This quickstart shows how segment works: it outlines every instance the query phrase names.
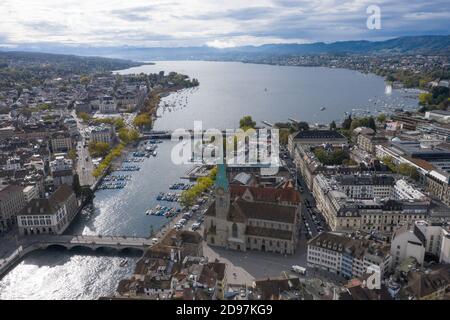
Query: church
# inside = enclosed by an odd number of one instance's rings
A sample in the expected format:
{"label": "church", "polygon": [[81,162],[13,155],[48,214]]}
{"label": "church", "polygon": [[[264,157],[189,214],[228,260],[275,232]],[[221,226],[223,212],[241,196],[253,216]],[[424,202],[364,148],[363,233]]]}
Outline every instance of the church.
{"label": "church", "polygon": [[215,184],[215,199],[205,214],[205,222],[204,237],[208,245],[222,247],[239,251],[254,250],[284,254],[294,254],[298,239],[301,202],[299,192],[293,188],[271,188],[256,186],[234,186],[229,184],[226,171],[226,165],[218,165],[218,171]]}

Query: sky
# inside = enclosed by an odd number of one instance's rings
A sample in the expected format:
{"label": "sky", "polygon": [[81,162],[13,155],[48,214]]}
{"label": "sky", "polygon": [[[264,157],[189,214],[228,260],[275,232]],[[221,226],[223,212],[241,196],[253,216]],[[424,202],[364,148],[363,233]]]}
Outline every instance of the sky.
{"label": "sky", "polygon": [[[450,34],[450,0],[444,0],[296,0],[239,0],[141,0],[89,0],[0,0],[0,47],[40,43],[104,47],[111,46],[134,46],[157,47],[194,46],[232,47],[246,45],[259,45],[269,43],[305,43],[321,41],[328,42],[348,40],[382,40],[395,37],[411,35]],[[368,29],[366,23],[369,14],[365,11],[371,5],[376,5],[380,8],[381,18],[381,29]]]}

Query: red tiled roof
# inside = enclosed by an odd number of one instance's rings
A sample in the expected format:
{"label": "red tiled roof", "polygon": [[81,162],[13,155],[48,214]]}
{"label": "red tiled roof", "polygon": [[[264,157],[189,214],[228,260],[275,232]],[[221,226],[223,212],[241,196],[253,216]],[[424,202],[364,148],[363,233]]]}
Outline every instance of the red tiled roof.
{"label": "red tiled roof", "polygon": [[246,190],[249,190],[252,196],[255,201],[273,202],[277,202],[284,201],[294,203],[301,203],[300,193],[294,189],[287,188],[255,187],[248,186],[232,185],[231,188],[231,197],[233,198],[240,197],[244,194]]}

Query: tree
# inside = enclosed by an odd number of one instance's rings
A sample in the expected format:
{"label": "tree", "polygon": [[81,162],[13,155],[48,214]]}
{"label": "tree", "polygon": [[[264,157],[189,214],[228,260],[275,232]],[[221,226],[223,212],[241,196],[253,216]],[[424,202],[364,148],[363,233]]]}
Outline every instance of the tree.
{"label": "tree", "polygon": [[244,130],[245,131],[252,128],[254,129],[256,126],[256,122],[252,120],[252,117],[250,116],[244,116],[240,121],[240,128]]}
{"label": "tree", "polygon": [[73,160],[75,160],[77,158],[77,154],[75,149],[70,149],[68,153],[68,157]]}
{"label": "tree", "polygon": [[125,126],[125,121],[124,123],[123,117],[122,119],[121,117],[116,119],[115,118],[114,123],[116,130],[119,130]]}
{"label": "tree", "polygon": [[72,187],[77,197],[81,197],[80,196],[82,192],[81,188],[78,174],[74,174],[73,179]]}
{"label": "tree", "polygon": [[410,165],[405,163],[400,163],[397,168],[397,172],[402,175],[407,176],[413,179],[418,180],[419,180],[420,176],[416,168]]}
{"label": "tree", "polygon": [[355,118],[355,119],[352,120],[350,127],[350,131],[353,132],[353,130],[361,126],[362,125],[360,119]]}
{"label": "tree", "polygon": [[142,128],[143,127],[147,127],[151,126],[152,122],[152,120],[151,116],[147,113],[142,113],[138,115],[137,115],[134,120],[133,123],[136,127]]}
{"label": "tree", "polygon": [[387,118],[385,114],[379,114],[377,117],[377,121],[380,123],[384,123],[385,122]]}
{"label": "tree", "polygon": [[93,191],[92,190],[89,186],[82,186],[81,189],[81,197],[85,199],[85,201],[89,202],[93,202],[92,201],[94,197],[95,196]]}
{"label": "tree", "polygon": [[295,123],[295,125],[294,125],[297,131],[307,131],[311,128],[309,128],[309,124],[306,122],[300,121],[302,122]]}
{"label": "tree", "polygon": [[431,104],[433,95],[430,93],[422,93],[420,94],[419,95],[419,104],[423,106]]}
{"label": "tree", "polygon": [[376,129],[376,124],[374,119],[371,115],[367,120],[367,122],[366,126],[369,128],[373,129],[375,132],[377,128]]}
{"label": "tree", "polygon": [[81,76],[80,79],[80,84],[84,85],[85,87],[88,83],[89,85],[90,80],[89,76]]}
{"label": "tree", "polygon": [[337,128],[337,126],[334,120],[330,123],[330,130],[336,130]]}
{"label": "tree", "polygon": [[120,129],[118,133],[119,139],[125,144],[127,144],[133,141],[137,141],[139,138],[139,132],[135,129],[129,129],[125,127],[121,129]]}
{"label": "tree", "polygon": [[82,119],[82,121],[86,123],[90,121],[91,120],[91,116],[88,113],[84,112],[80,112],[77,114],[80,119]]}
{"label": "tree", "polygon": [[110,148],[110,146],[108,143],[102,142],[96,142],[92,141],[89,145],[88,149],[91,155],[96,156],[105,156],[108,152]]}
{"label": "tree", "polygon": [[351,115],[349,115],[348,118],[345,119],[342,124],[342,128],[345,130],[349,130],[351,126],[353,120],[352,119]]}
{"label": "tree", "polygon": [[290,133],[289,129],[280,129],[279,131],[279,135],[280,143],[281,145],[286,146],[288,143],[288,141]]}

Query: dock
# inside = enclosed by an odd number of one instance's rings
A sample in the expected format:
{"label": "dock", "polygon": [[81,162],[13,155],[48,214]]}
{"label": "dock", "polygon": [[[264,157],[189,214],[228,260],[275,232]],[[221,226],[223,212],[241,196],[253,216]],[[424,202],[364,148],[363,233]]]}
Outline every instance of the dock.
{"label": "dock", "polygon": [[195,180],[196,179],[201,177],[205,177],[209,175],[210,170],[210,166],[204,165],[195,165],[195,166],[187,171],[184,176],[181,177],[181,179]]}

